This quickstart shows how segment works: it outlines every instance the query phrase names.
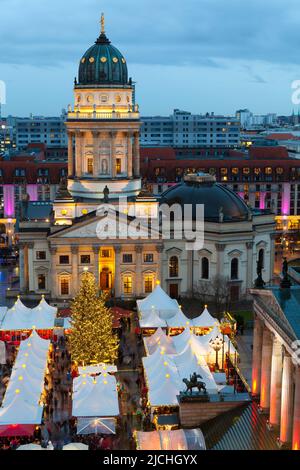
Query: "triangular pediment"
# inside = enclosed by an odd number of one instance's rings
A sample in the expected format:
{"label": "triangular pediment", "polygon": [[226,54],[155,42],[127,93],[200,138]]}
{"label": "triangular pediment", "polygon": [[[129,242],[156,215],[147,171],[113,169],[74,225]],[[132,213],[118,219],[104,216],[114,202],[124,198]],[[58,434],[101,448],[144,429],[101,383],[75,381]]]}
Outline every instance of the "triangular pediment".
{"label": "triangular pediment", "polygon": [[108,239],[121,239],[126,240],[127,238],[135,240],[142,239],[150,239],[159,240],[159,232],[153,230],[151,231],[142,219],[133,218],[123,214],[108,211],[104,214],[98,216],[95,212],[92,216],[78,219],[72,226],[69,226],[58,231],[49,236],[50,239],[80,238],[85,239],[93,239],[97,238],[101,240]]}

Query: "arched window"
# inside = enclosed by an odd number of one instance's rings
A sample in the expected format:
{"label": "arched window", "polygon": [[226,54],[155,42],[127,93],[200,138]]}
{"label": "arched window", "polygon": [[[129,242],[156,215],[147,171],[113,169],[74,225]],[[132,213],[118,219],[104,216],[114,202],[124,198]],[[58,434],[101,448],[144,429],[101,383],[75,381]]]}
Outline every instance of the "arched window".
{"label": "arched window", "polygon": [[258,258],[259,264],[263,270],[264,266],[264,249],[260,249],[259,251]]}
{"label": "arched window", "polygon": [[202,258],[201,269],[201,278],[204,279],[209,279],[209,262],[208,258],[204,257]]}
{"label": "arched window", "polygon": [[178,257],[176,256],[172,256],[169,261],[169,277],[178,277],[179,271],[179,266]]}
{"label": "arched window", "polygon": [[231,262],[231,279],[233,280],[238,279],[238,258],[233,258]]}
{"label": "arched window", "polygon": [[130,275],[125,275],[123,279],[123,286],[124,294],[132,294],[132,276]]}

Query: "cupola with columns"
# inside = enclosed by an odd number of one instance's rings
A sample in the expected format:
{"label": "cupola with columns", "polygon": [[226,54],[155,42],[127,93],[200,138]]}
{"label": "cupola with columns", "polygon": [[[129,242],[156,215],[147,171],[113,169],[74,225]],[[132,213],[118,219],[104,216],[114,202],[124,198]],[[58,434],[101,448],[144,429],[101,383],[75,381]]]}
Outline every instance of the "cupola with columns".
{"label": "cupola with columns", "polygon": [[134,85],[128,76],[126,59],[110,42],[105,33],[104,15],[102,13],[101,22],[101,33],[93,46],[89,48],[80,60],[78,82],[75,78],[74,94],[75,100],[74,108],[69,107],[66,124],[68,135],[68,189],[74,200],[87,200],[97,202],[103,200],[104,189],[108,187],[110,200],[118,199],[121,195],[134,200],[141,191],[139,137],[141,123],[138,108],[134,101]]}

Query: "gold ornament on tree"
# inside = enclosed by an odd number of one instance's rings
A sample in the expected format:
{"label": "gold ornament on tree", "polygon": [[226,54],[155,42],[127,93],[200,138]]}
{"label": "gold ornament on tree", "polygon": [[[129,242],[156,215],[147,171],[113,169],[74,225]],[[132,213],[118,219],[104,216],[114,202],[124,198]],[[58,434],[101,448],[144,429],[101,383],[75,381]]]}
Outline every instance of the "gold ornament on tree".
{"label": "gold ornament on tree", "polygon": [[102,363],[114,364],[118,356],[119,341],[117,336],[113,331],[113,317],[110,309],[106,307],[106,295],[103,293],[99,296],[94,274],[86,272],[82,275],[80,288],[71,305],[71,322],[72,328],[69,337],[69,341],[72,360],[79,364]]}

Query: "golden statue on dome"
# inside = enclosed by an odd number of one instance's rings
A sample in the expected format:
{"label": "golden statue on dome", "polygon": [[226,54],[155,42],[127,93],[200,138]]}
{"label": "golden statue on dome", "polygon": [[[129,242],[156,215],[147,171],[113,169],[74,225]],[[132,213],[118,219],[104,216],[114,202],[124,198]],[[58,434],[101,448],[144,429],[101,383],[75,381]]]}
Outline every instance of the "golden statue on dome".
{"label": "golden statue on dome", "polygon": [[101,16],[101,22],[100,20],[101,28],[101,33],[104,34],[105,34],[105,20],[104,13],[102,13]]}

